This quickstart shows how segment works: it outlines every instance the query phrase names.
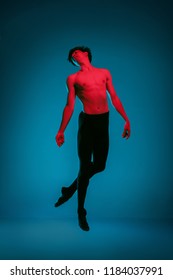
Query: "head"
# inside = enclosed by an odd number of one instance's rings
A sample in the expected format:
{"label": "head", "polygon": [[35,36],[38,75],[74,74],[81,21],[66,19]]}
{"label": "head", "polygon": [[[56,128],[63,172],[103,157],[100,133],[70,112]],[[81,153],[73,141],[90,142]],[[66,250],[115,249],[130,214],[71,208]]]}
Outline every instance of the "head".
{"label": "head", "polygon": [[70,50],[68,56],[68,61],[72,63],[73,65],[77,66],[77,64],[75,58],[73,58],[73,56],[76,50],[77,52],[78,50],[84,53],[88,58],[91,63],[92,59],[92,56],[91,51],[88,47],[82,46],[78,46],[76,47],[75,47],[71,49]]}

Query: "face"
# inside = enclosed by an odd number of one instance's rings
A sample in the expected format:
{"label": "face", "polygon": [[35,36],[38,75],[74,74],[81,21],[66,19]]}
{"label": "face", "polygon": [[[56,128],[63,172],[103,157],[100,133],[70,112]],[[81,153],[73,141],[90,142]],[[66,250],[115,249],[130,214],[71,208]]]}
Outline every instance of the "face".
{"label": "face", "polygon": [[88,55],[88,53],[87,52],[83,52],[80,50],[75,50],[72,54],[72,58],[78,63],[82,62]]}

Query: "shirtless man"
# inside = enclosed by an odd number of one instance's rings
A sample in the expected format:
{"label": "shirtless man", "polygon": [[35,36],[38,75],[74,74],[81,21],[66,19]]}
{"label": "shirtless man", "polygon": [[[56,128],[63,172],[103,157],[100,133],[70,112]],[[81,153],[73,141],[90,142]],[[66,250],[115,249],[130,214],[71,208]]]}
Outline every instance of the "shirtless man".
{"label": "shirtless man", "polygon": [[109,133],[108,129],[109,123],[109,111],[107,99],[107,93],[109,94],[114,107],[125,120],[125,125],[122,137],[128,139],[130,135],[130,122],[127,116],[120,100],[117,95],[112,82],[112,78],[110,72],[106,69],[94,67],[91,63],[92,55],[89,48],[80,46],[74,48],[69,51],[68,59],[71,63],[80,67],[78,72],[68,76],[67,81],[68,93],[67,102],[63,112],[61,124],[58,132],[56,136],[56,141],[59,148],[64,142],[64,132],[70,120],[74,110],[75,100],[76,96],[79,98],[83,105],[83,112],[80,113],[79,118],[78,143],[78,153],[80,164],[79,172],[77,177],[69,187],[62,187],[62,195],[55,204],[56,208],[68,200],[75,192],[77,189],[78,205],[78,220],[80,228],[86,231],[90,230],[86,217],[87,212],[84,206],[89,179],[95,174],[104,170],[105,168],[109,145]]}

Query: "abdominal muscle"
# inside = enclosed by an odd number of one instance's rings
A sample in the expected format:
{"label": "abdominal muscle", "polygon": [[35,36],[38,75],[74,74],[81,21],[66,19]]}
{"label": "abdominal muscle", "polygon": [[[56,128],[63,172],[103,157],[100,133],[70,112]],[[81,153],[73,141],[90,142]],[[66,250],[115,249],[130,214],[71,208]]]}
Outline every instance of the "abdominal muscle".
{"label": "abdominal muscle", "polygon": [[85,113],[90,114],[100,114],[105,113],[109,111],[107,99],[106,90],[100,89],[100,91],[99,92],[98,89],[94,91],[93,90],[89,91],[84,91],[81,93],[78,92],[77,95],[83,105],[83,109]]}
{"label": "abdominal muscle", "polygon": [[101,69],[95,68],[93,66],[92,71],[80,71],[76,74],[75,81],[75,88],[76,94],[82,103],[84,112],[88,114],[100,114],[105,113],[109,111],[107,99],[106,86],[106,78],[105,71]]}

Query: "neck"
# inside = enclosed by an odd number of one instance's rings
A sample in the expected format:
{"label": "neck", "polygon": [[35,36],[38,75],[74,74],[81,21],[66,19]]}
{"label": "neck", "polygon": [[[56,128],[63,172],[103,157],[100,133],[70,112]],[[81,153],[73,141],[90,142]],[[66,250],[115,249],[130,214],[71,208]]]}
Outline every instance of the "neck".
{"label": "neck", "polygon": [[81,63],[80,67],[81,69],[79,70],[84,71],[90,71],[94,68],[93,67],[89,61],[84,61],[86,62]]}

